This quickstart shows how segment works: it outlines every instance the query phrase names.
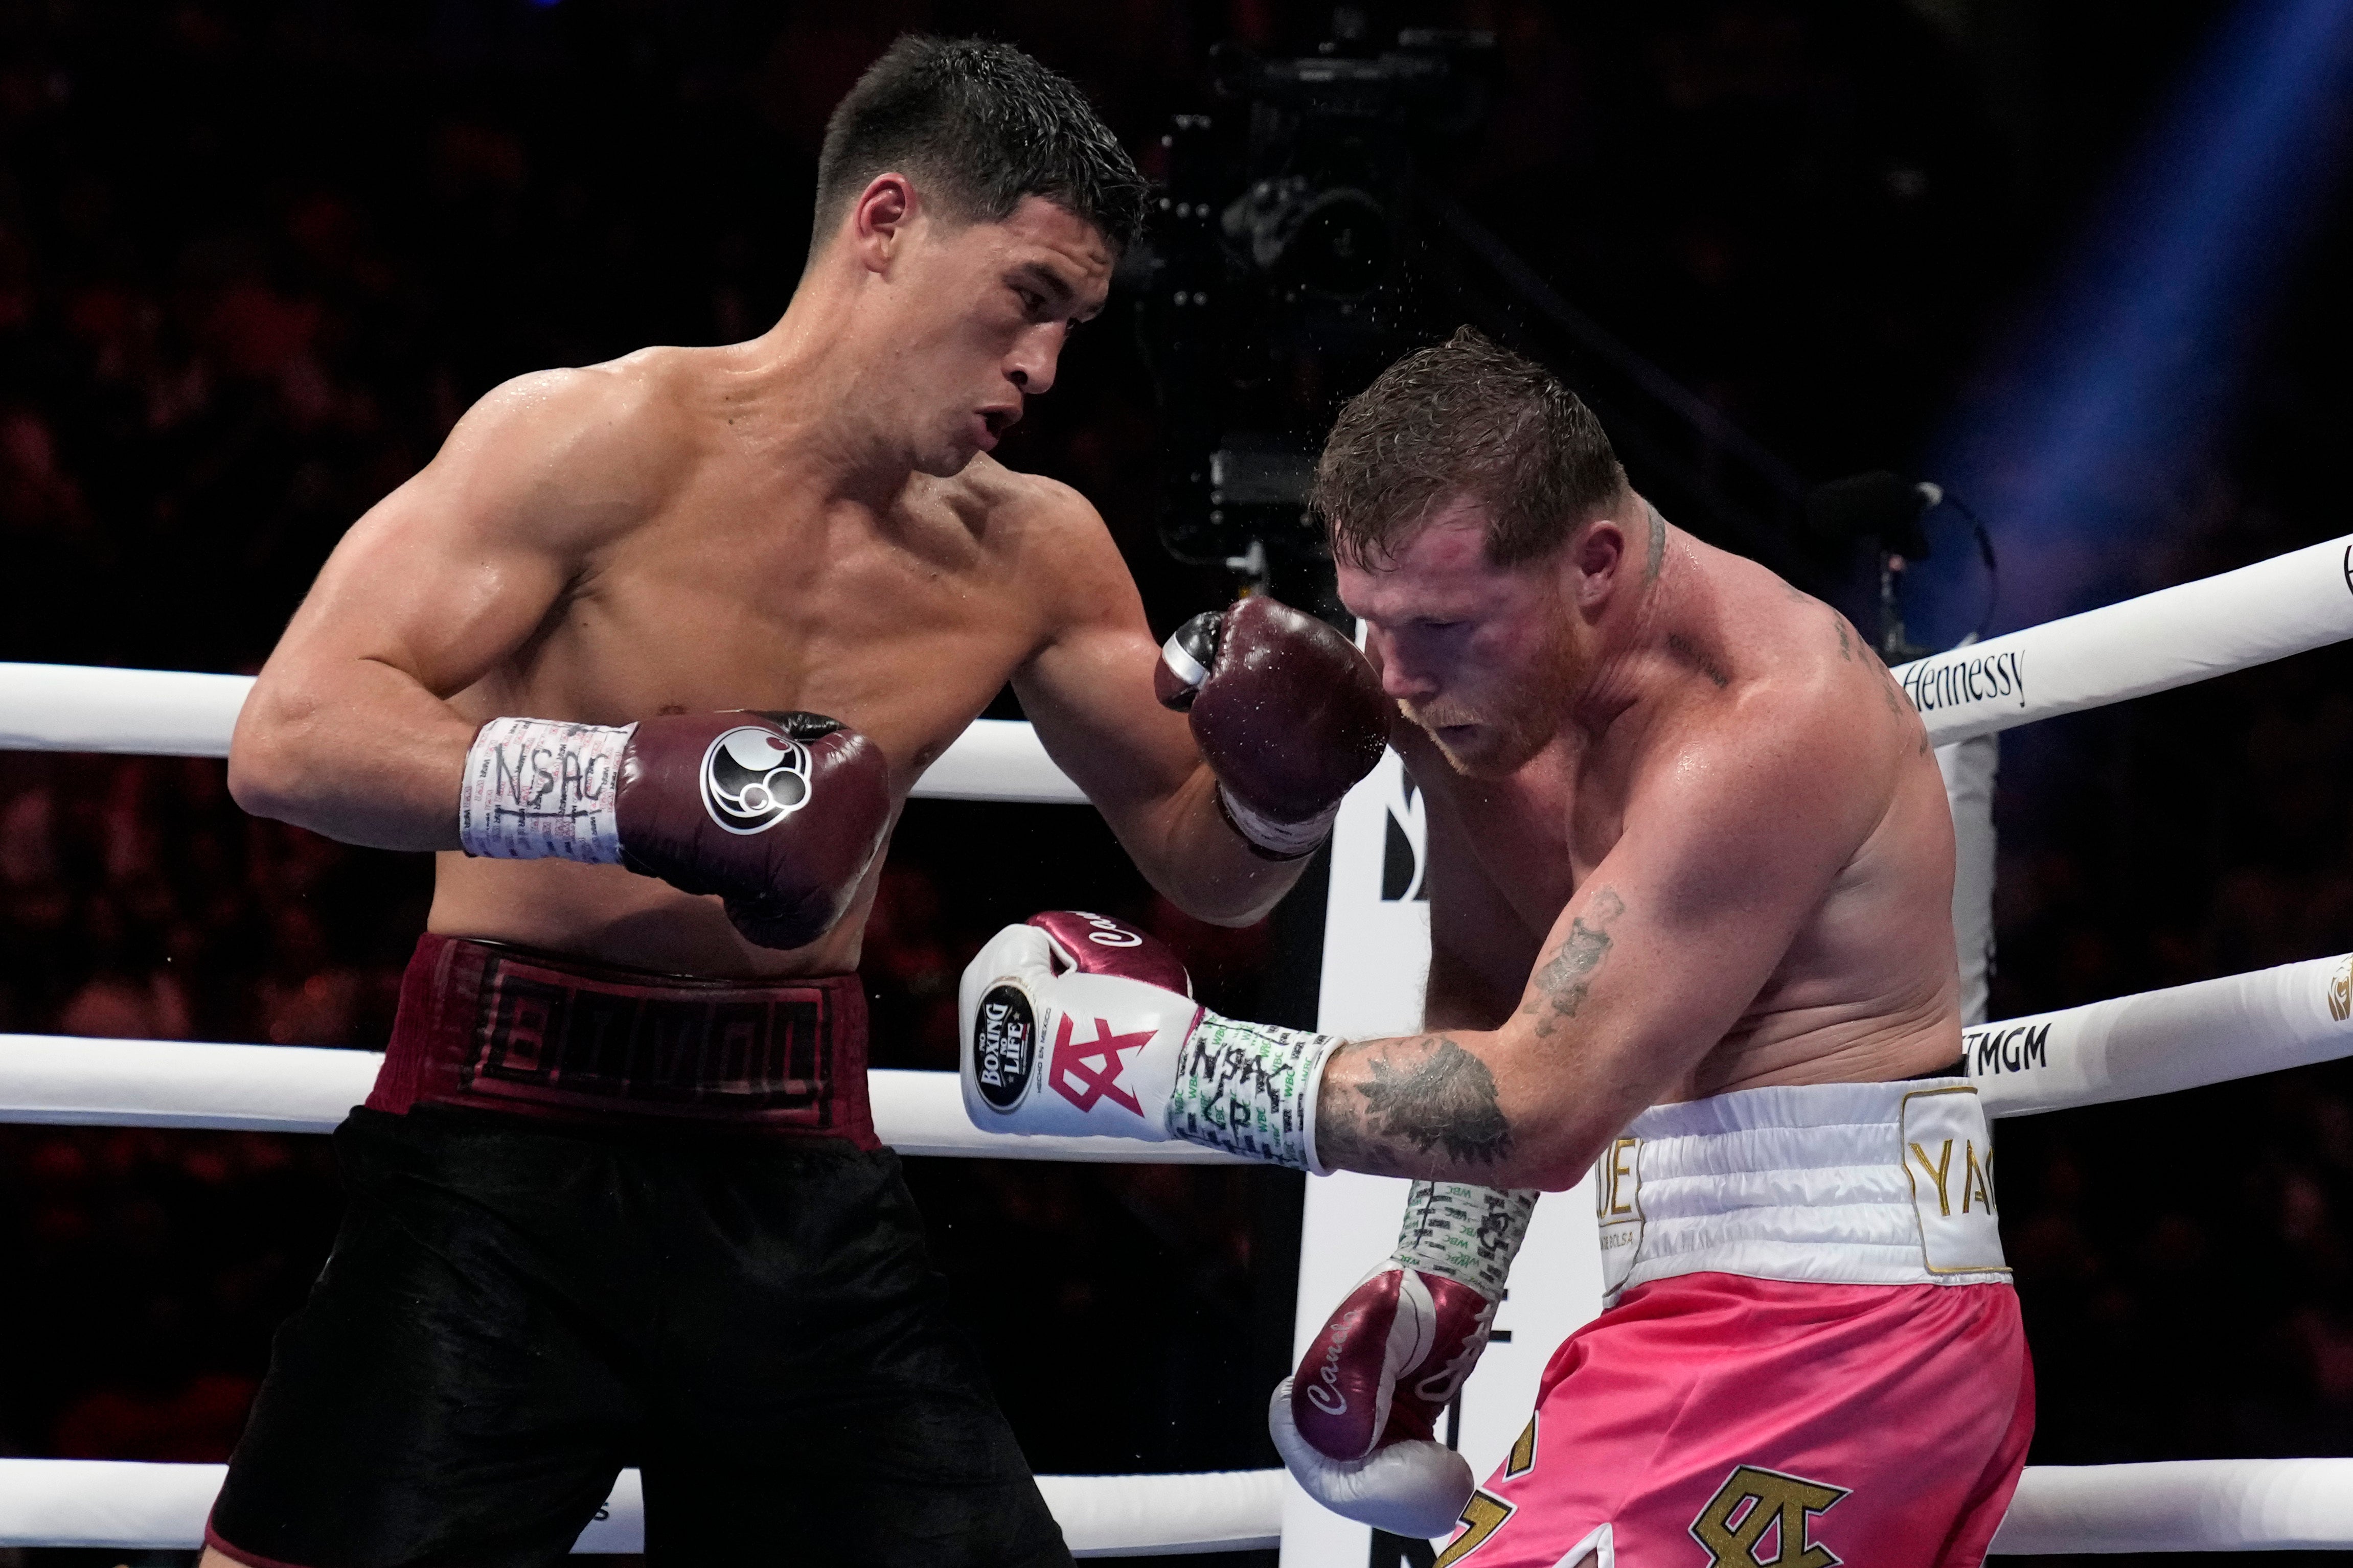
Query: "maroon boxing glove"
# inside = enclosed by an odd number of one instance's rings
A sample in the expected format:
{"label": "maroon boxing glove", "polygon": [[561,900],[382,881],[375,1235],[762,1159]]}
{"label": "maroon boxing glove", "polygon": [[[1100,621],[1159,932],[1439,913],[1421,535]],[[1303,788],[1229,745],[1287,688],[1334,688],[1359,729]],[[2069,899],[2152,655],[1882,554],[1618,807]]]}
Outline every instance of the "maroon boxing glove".
{"label": "maroon boxing glove", "polygon": [[593,863],[617,863],[694,894],[721,896],[732,922],[749,941],[778,950],[806,946],[832,929],[847,910],[884,838],[892,815],[887,763],[871,741],[831,718],[802,712],[725,712],[659,717],[619,728],[504,717],[484,725],[469,752],[459,802],[459,840],[470,854],[508,858],[558,857]]}
{"label": "maroon boxing glove", "polygon": [[1350,642],[1324,623],[1262,595],[1253,595],[1221,612],[1208,612],[1186,623],[1165,643],[1155,691],[1164,705],[1187,713],[1197,745],[1219,783],[1219,800],[1230,823],[1257,853],[1271,858],[1293,859],[1312,851],[1326,837],[1344,795],[1379,761],[1396,710],[1369,664]]}
{"label": "maroon boxing glove", "polygon": [[1299,1434],[1320,1453],[1335,1459],[1355,1460],[1390,1442],[1432,1438],[1436,1417],[1454,1396],[1485,1346],[1497,1304],[1460,1281],[1390,1263],[1368,1275],[1331,1315],[1304,1354],[1291,1387],[1292,1415]]}
{"label": "maroon boxing glove", "polygon": [[830,718],[805,712],[742,712],[661,717],[639,722],[618,769],[617,811],[622,865],[694,893],[721,895],[731,921],[746,938],[764,946],[786,950],[812,943],[839,922],[883,841],[892,816],[887,765],[879,749],[860,732]]}
{"label": "maroon boxing glove", "polygon": [[1409,1190],[1397,1253],[1361,1281],[1315,1335],[1288,1386],[1287,1421],[1296,1437],[1327,1459],[1353,1462],[1391,1445],[1429,1441],[1438,1415],[1453,1399],[1477,1363],[1505,1291],[1509,1270],[1534,1215],[1537,1193],[1417,1181]]}

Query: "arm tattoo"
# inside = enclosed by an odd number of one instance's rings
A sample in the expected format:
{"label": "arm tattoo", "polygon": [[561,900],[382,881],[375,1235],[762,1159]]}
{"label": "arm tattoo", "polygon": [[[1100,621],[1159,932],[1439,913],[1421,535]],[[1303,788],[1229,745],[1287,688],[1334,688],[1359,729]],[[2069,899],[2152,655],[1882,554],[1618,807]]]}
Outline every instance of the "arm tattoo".
{"label": "arm tattoo", "polygon": [[1852,643],[1847,622],[1843,616],[1834,615],[1834,620],[1839,640],[1841,661],[1851,662],[1852,658]]}
{"label": "arm tattoo", "polygon": [[1609,925],[1625,912],[1624,901],[1611,888],[1598,889],[1586,913],[1571,920],[1569,933],[1533,977],[1522,1013],[1535,1018],[1535,1031],[1539,1038],[1549,1038],[1563,1020],[1575,1016],[1588,996],[1592,978],[1612,946]]}
{"label": "arm tattoo", "polygon": [[1487,1065],[1448,1037],[1427,1036],[1347,1045],[1335,1053],[1327,1074],[1357,1068],[1367,1076],[1335,1093],[1331,1083],[1318,1100],[1316,1152],[1324,1164],[1380,1173],[1400,1173],[1430,1163],[1412,1157],[1441,1150],[1446,1160],[1459,1166],[1492,1166],[1510,1154],[1514,1142]]}

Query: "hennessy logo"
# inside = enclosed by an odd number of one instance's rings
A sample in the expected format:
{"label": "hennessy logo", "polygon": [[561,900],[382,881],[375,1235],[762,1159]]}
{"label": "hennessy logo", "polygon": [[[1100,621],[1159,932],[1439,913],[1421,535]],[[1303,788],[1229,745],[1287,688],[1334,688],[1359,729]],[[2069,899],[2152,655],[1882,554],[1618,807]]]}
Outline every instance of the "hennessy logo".
{"label": "hennessy logo", "polygon": [[2353,956],[2348,956],[2333,978],[2327,992],[2327,1002],[2331,1018],[2343,1023],[2353,1017]]}
{"label": "hennessy logo", "polygon": [[[1709,1568],[1832,1568],[1842,1560],[1809,1536],[1810,1516],[1825,1511],[1849,1494],[1849,1490],[1751,1466],[1739,1466],[1688,1528],[1692,1536],[1711,1553]],[[1774,1537],[1772,1557],[1759,1556],[1768,1536]]]}
{"label": "hennessy logo", "polygon": [[2016,650],[1989,658],[1918,658],[1899,670],[1896,679],[1919,712],[1933,712],[1940,708],[1956,708],[1962,703],[1986,703],[2012,695],[2021,708],[2026,708],[2026,674],[2020,667]]}
{"label": "hennessy logo", "polygon": [[1147,1029],[1130,1035],[1113,1035],[1107,1019],[1095,1019],[1096,1036],[1090,1041],[1073,1042],[1073,1019],[1066,1015],[1060,1025],[1050,1081],[1054,1089],[1082,1111],[1092,1110],[1105,1097],[1141,1118],[1145,1111],[1134,1095],[1120,1084],[1125,1064],[1122,1053],[1141,1048],[1151,1041],[1155,1031]]}
{"label": "hennessy logo", "polygon": [[1942,659],[1921,659],[1901,667],[1899,681],[1917,710],[1925,713],[1969,702],[2015,698],[2019,709],[2027,706],[2020,653],[2013,650],[1985,658],[1951,657]]}

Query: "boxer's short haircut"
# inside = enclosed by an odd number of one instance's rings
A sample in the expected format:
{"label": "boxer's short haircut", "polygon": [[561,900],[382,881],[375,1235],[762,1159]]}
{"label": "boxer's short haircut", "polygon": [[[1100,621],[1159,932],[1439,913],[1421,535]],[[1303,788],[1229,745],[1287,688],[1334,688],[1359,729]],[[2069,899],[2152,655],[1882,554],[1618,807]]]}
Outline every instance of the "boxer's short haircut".
{"label": "boxer's short haircut", "polygon": [[1310,507],[1328,530],[1335,558],[1364,570],[1392,562],[1428,518],[1466,493],[1482,502],[1490,521],[1485,552],[1495,565],[1512,566],[1547,554],[1623,495],[1627,479],[1604,430],[1589,409],[1544,367],[1464,326],[1450,341],[1402,358],[1344,406],[1318,463]]}
{"label": "boxer's short haircut", "polygon": [[812,256],[829,240],[844,209],[876,175],[891,170],[909,175],[923,196],[966,221],[1003,221],[1027,195],[1039,195],[1093,226],[1115,247],[1125,247],[1145,218],[1147,184],[1133,161],[1075,85],[1014,47],[980,40],[901,37],[863,75],[830,114],[819,159]]}

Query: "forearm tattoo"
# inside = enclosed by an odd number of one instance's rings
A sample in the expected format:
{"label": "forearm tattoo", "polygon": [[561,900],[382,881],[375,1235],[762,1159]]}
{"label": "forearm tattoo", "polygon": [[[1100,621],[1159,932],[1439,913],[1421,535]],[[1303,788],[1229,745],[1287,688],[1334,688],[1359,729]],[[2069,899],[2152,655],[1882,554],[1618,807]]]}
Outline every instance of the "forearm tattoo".
{"label": "forearm tattoo", "polygon": [[1401,1265],[1457,1280],[1493,1300],[1502,1300],[1510,1268],[1525,1237],[1540,1194],[1534,1190],[1504,1190],[1456,1183],[1417,1181],[1409,1194],[1395,1260]]}
{"label": "forearm tattoo", "polygon": [[1401,1174],[1430,1166],[1429,1155],[1439,1150],[1451,1165],[1489,1168],[1510,1156],[1513,1134],[1500,1106],[1496,1084],[1487,1064],[1446,1036],[1425,1036],[1348,1044],[1333,1054],[1317,1107],[1317,1155],[1324,1164],[1376,1173]]}
{"label": "forearm tattoo", "polygon": [[[1316,1151],[1324,1164],[1380,1174],[1427,1174],[1437,1153],[1449,1167],[1467,1172],[1493,1169],[1513,1155],[1515,1138],[1488,1064],[1448,1036],[1431,1035],[1345,1044],[1329,1058],[1316,1111]],[[1614,889],[1597,889],[1584,911],[1571,921],[1568,933],[1532,977],[1522,1013],[1532,1017],[1536,1037],[1547,1039],[1579,1011],[1613,943],[1611,928],[1627,908]]]}
{"label": "forearm tattoo", "polygon": [[1568,934],[1533,976],[1521,1013],[1535,1019],[1534,1030],[1538,1038],[1549,1038],[1566,1020],[1575,1017],[1588,997],[1592,981],[1612,946],[1611,926],[1625,911],[1624,902],[1614,890],[1606,887],[1596,890],[1585,912],[1572,920]]}

